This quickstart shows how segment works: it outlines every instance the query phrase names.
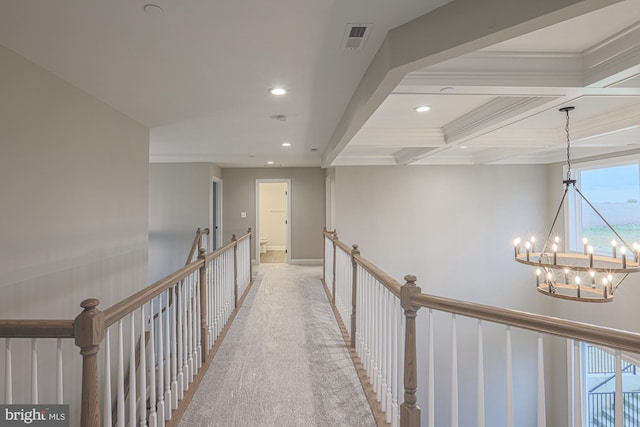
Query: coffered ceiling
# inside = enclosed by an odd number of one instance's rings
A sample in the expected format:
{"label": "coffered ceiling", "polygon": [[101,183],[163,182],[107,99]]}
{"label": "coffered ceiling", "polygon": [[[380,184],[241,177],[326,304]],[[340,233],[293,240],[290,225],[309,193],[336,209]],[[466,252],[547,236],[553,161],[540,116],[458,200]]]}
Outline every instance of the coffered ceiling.
{"label": "coffered ceiling", "polygon": [[[572,130],[576,157],[628,150],[640,146],[640,0],[539,1],[415,0],[295,0],[256,1],[158,0],[144,10],[151,0],[118,0],[90,2],[82,0],[3,0],[0,4],[0,43],[150,128],[150,160],[154,162],[211,162],[224,166],[304,166],[430,164],[545,163],[563,160],[564,118],[556,109],[573,104]],[[344,47],[348,24],[362,24],[370,32],[359,50]],[[380,61],[388,63],[394,78],[376,80]],[[268,94],[269,87],[283,86],[288,94],[278,97]],[[431,45],[449,43],[448,49],[426,54]],[[412,108],[428,104],[430,111],[418,114]]]}

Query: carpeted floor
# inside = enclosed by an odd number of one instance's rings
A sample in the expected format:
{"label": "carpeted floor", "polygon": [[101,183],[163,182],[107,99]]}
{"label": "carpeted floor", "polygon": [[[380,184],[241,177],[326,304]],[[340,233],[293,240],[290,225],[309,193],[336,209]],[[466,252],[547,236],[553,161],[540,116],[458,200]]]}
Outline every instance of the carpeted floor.
{"label": "carpeted floor", "polygon": [[244,303],[179,425],[183,427],[236,426],[330,426],[375,426],[375,422],[320,281],[321,267],[294,266],[283,264],[268,264],[259,266],[258,277]]}

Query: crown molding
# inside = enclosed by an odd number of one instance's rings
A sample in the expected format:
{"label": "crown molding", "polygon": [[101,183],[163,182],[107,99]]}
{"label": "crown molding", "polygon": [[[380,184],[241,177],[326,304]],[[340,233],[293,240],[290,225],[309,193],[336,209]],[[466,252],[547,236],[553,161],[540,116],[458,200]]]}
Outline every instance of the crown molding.
{"label": "crown molding", "polygon": [[360,130],[349,143],[350,146],[376,146],[399,147],[437,147],[445,145],[445,138],[442,129],[415,129],[393,128],[365,128]]}

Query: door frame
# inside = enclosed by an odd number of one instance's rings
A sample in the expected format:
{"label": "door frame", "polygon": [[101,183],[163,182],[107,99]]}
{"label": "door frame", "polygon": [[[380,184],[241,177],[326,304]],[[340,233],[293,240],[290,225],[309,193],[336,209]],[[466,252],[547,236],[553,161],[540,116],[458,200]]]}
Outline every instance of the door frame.
{"label": "door frame", "polygon": [[286,244],[285,263],[289,264],[291,260],[291,179],[287,178],[279,179],[265,179],[257,178],[256,183],[255,192],[256,196],[255,203],[255,236],[254,243],[256,258],[256,264],[260,265],[260,232],[259,228],[260,218],[260,214],[259,210],[260,204],[260,183],[286,183],[286,225],[285,229],[286,235],[285,240]]}
{"label": "door frame", "polygon": [[[222,238],[223,234],[222,225],[223,224],[222,217],[223,213],[222,204],[223,196],[222,198],[223,184],[222,179],[212,176],[210,185],[209,222],[210,233],[208,241],[210,251],[217,249],[213,244],[214,240],[217,242],[219,247],[222,246]],[[214,183],[217,184],[217,191],[215,203],[216,209],[215,215],[217,222],[215,225],[213,220],[214,214],[213,210],[214,200],[213,187]]]}

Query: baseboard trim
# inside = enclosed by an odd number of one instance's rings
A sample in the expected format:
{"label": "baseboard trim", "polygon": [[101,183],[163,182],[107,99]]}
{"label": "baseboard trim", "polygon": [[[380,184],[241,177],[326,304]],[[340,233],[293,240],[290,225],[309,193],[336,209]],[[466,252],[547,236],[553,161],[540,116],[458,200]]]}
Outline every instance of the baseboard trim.
{"label": "baseboard trim", "polygon": [[286,250],[286,246],[277,246],[267,245],[266,247],[267,251],[284,251]]}
{"label": "baseboard trim", "polygon": [[323,259],[291,259],[288,264],[295,265],[323,265]]}

